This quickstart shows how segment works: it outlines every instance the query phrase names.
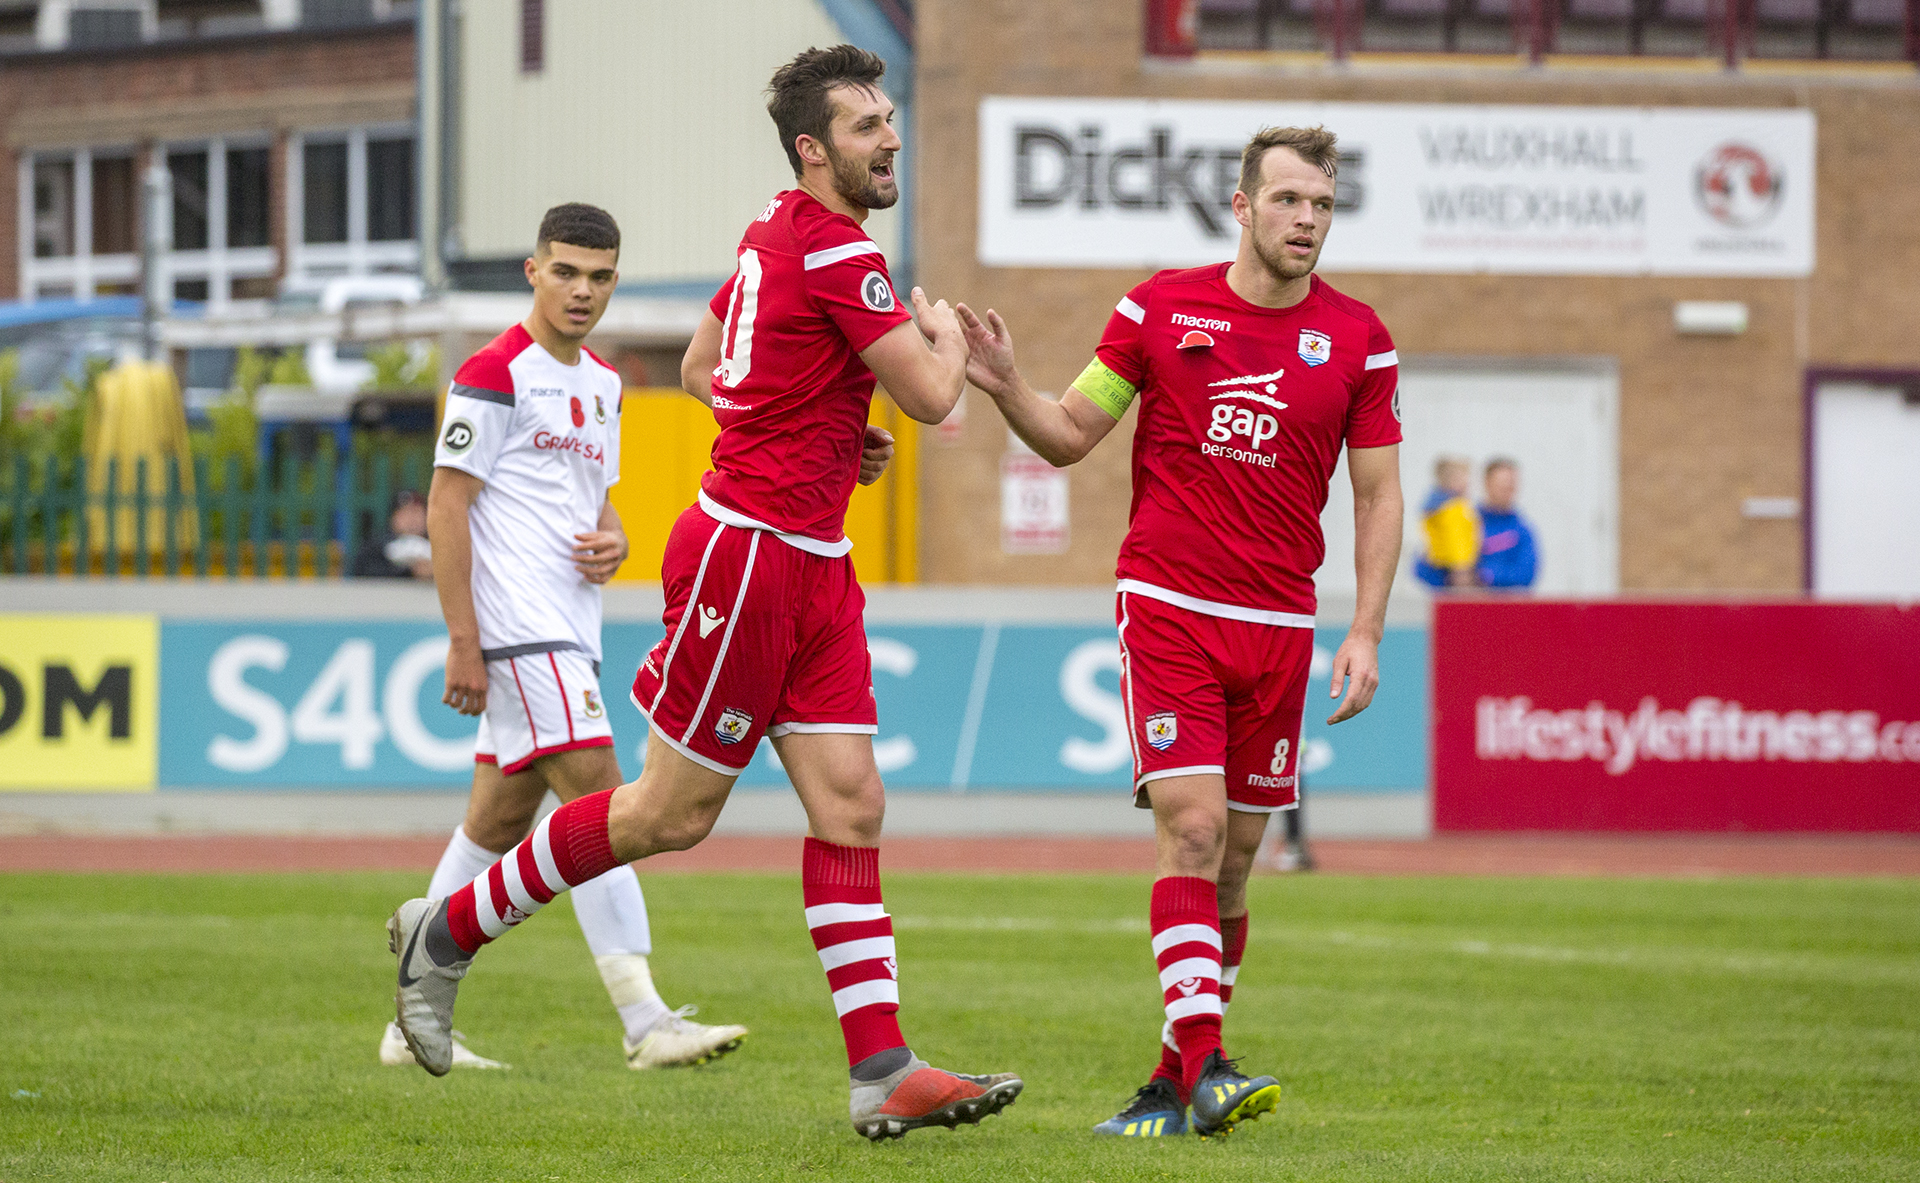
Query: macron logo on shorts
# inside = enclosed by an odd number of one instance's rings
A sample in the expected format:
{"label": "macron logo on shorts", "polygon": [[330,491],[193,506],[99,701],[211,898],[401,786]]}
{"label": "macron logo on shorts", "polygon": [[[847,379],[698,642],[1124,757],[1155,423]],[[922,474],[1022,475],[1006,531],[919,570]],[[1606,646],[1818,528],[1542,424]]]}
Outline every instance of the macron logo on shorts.
{"label": "macron logo on shorts", "polygon": [[704,640],[721,624],[725,622],[725,617],[717,612],[714,608],[704,605],[699,605],[698,625],[700,638]]}

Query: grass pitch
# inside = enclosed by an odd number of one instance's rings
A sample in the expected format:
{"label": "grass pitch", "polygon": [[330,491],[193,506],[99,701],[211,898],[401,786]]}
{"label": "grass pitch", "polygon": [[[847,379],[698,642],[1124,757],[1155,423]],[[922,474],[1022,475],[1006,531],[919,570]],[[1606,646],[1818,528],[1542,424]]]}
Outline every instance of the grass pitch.
{"label": "grass pitch", "polygon": [[918,1052],[962,1071],[1020,1070],[1028,1090],[1010,1110],[974,1129],[921,1131],[880,1147],[856,1137],[846,1119],[844,1057],[821,973],[803,927],[798,876],[648,876],[662,992],[754,1030],[742,1050],[709,1068],[640,1074],[624,1069],[616,1021],[564,901],[485,952],[462,990],[458,1021],[477,1051],[515,1065],[508,1073],[458,1071],[442,1081],[374,1059],[394,977],[381,922],[422,875],[0,876],[0,1180],[430,1179],[1447,1180],[1914,1179],[1920,1172],[1920,884],[1912,881],[1263,879],[1254,883],[1250,947],[1227,1025],[1228,1049],[1284,1083],[1280,1109],[1223,1140],[1097,1141],[1087,1128],[1112,1113],[1151,1070],[1160,1015],[1144,921],[1146,878],[889,876],[902,962],[903,1023]]}

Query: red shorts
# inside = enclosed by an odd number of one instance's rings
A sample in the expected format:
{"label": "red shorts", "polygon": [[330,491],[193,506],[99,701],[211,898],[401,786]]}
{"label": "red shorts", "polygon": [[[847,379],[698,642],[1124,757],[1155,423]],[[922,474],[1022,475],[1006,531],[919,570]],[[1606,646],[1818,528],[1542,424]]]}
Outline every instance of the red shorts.
{"label": "red shorts", "polygon": [[722,524],[695,505],[681,514],[670,534],[663,560],[666,634],[636,674],[632,698],[658,735],[686,757],[714,771],[737,776],[749,765],[762,735],[814,732],[877,733],[877,717],[863,616],[865,602],[849,556],[825,557],[800,550],[769,531]]}
{"label": "red shorts", "polygon": [[1245,812],[1271,812],[1296,806],[1301,720],[1313,649],[1313,629],[1247,622],[1194,612],[1132,592],[1122,592],[1117,607],[1122,665],[1122,685],[1135,764],[1135,805],[1149,809],[1146,786],[1154,779],[1210,773],[1224,775],[1230,808]]}

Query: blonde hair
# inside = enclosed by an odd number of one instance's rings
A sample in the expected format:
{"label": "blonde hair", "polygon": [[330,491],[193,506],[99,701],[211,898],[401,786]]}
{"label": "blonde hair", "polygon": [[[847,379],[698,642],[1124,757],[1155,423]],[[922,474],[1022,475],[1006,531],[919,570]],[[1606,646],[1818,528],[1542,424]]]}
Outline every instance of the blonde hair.
{"label": "blonde hair", "polygon": [[1318,168],[1330,178],[1337,177],[1339,158],[1336,135],[1322,126],[1312,128],[1265,127],[1255,134],[1242,153],[1242,165],[1238,189],[1251,198],[1257,194],[1261,181],[1261,168],[1266,151],[1275,148],[1291,149],[1308,164]]}

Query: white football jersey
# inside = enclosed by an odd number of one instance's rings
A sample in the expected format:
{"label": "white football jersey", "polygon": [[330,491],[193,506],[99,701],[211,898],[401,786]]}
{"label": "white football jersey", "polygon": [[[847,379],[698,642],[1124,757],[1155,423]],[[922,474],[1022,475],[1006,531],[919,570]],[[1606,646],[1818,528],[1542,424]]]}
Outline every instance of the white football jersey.
{"label": "white football jersey", "polygon": [[472,539],[472,591],[484,656],[490,661],[531,653],[577,649],[600,661],[602,609],[600,587],[587,581],[574,566],[575,535],[596,530],[608,488],[618,480],[622,382],[617,372],[586,350],[575,366],[561,364],[517,324],[463,363],[449,392],[434,464],[470,473],[486,484],[468,512]]}

